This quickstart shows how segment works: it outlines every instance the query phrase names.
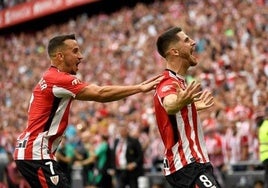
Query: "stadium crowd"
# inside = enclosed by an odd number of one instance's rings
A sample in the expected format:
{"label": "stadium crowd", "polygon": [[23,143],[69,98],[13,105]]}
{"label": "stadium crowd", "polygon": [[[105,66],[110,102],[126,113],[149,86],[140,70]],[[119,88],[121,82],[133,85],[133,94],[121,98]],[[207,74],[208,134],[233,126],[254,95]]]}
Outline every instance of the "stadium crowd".
{"label": "stadium crowd", "polygon": [[[258,120],[264,116],[265,109],[268,108],[268,64],[267,60],[268,52],[268,42],[267,5],[267,1],[215,0],[192,0],[184,1],[169,0],[165,1],[156,1],[149,5],[138,3],[133,9],[125,8],[110,14],[101,13],[90,17],[85,13],[65,23],[50,26],[42,30],[31,33],[22,33],[0,36],[0,89],[1,110],[0,115],[0,147],[8,153],[13,153],[15,139],[26,125],[28,107],[32,89],[41,77],[43,71],[49,67],[46,48],[49,38],[57,34],[66,33],[75,33],[83,51],[84,62],[80,64],[78,77],[90,83],[97,83],[101,85],[112,84],[134,84],[160,73],[163,69],[164,63],[156,51],[155,42],[157,35],[170,26],[179,25],[197,42],[196,53],[200,64],[187,75],[187,81],[196,80],[201,83],[203,88],[213,91],[215,104],[209,113],[201,113],[201,119],[204,125],[208,150],[213,164],[221,171],[234,164],[244,161],[258,161],[258,140],[256,134]],[[138,94],[121,101],[102,104],[87,102],[75,102],[71,108],[70,125],[66,133],[69,142],[75,142],[82,137],[94,137],[97,143],[99,136],[105,134],[109,136],[110,142],[116,138],[116,126],[123,121],[132,130],[131,134],[139,138],[144,150],[144,168],[155,171],[156,163],[163,154],[162,147],[155,121],[152,100],[153,92],[146,94]]]}
{"label": "stadium crowd", "polygon": [[15,6],[19,4],[31,1],[33,0],[0,0],[0,10],[1,10]]}

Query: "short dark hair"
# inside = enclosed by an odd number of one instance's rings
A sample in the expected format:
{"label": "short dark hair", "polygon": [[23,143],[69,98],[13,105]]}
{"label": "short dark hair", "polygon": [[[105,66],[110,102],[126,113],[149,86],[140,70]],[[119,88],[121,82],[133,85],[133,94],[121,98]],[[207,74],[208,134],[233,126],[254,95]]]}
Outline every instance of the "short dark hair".
{"label": "short dark hair", "polygon": [[51,58],[52,57],[58,48],[63,46],[64,45],[64,41],[70,39],[76,40],[74,39],[76,39],[74,34],[69,34],[65,35],[62,35],[56,36],[51,39],[50,40],[48,46],[48,54]]}
{"label": "short dark hair", "polygon": [[179,27],[172,27],[163,33],[159,36],[156,43],[158,52],[162,57],[166,58],[166,53],[171,43],[178,42],[179,39],[176,34],[179,32],[180,32],[183,30]]}

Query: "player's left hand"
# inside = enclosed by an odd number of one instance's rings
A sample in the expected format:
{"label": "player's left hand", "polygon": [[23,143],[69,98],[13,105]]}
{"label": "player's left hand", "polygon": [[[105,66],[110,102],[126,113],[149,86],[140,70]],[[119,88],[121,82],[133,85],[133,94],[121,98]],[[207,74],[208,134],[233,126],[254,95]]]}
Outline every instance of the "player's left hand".
{"label": "player's left hand", "polygon": [[196,100],[194,100],[197,110],[201,110],[206,109],[210,107],[214,104],[214,100],[213,96],[210,91],[207,91],[207,90],[203,92],[202,93],[200,96],[200,97],[194,99]]}

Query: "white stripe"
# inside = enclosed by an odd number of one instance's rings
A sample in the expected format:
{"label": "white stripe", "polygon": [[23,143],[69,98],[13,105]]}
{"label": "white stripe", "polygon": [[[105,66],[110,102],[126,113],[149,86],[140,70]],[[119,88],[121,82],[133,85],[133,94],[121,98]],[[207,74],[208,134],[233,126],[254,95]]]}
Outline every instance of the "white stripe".
{"label": "white stripe", "polygon": [[17,160],[18,159],[24,159],[25,149],[23,148],[17,148],[18,152]]}
{"label": "white stripe", "polygon": [[[185,129],[185,124],[183,120],[183,118],[182,118],[180,113],[178,113],[179,115],[178,120],[179,120],[178,122],[180,126],[179,127],[179,131],[181,138],[183,146],[182,145],[183,150],[187,163],[191,163],[190,159],[192,158],[190,145],[189,143],[189,139],[187,137]],[[191,122],[189,118],[190,127],[191,126]],[[188,110],[189,112],[189,109]]]}
{"label": "white stripe", "polygon": [[[55,140],[52,145],[51,152],[54,153],[57,149],[62,139],[62,135],[61,137],[59,137],[56,139]],[[54,155],[54,157],[55,157],[55,156]]]}
{"label": "white stripe", "polygon": [[60,87],[54,85],[52,91],[55,96],[59,98],[63,98],[67,97],[67,98],[71,96],[74,97],[75,97],[75,94],[72,92],[64,88]]}
{"label": "white stripe", "polygon": [[64,114],[70,100],[70,98],[62,98],[62,99],[57,110],[53,119],[50,127],[48,131],[47,136],[51,136],[56,134],[58,130],[60,123]]}
{"label": "white stripe", "polygon": [[[194,142],[195,143],[196,143],[196,137],[198,137],[199,138],[198,142],[200,140],[200,127],[198,123],[198,118],[197,121],[197,135],[195,134],[194,129],[193,114],[192,110],[192,106],[190,104],[188,107],[188,112],[189,122],[191,126],[193,131],[191,133],[191,138]],[[197,145],[197,144],[194,144],[193,148],[199,158],[202,159],[202,155],[199,151]],[[201,148],[203,146],[205,146],[201,144]],[[190,163],[191,161],[189,160],[188,162]]]}
{"label": "white stripe", "polygon": [[[187,107],[188,109],[188,113],[189,123],[191,127],[192,131],[191,132],[191,137],[190,137],[193,141],[195,143],[195,140],[197,135],[195,133],[194,129],[193,114],[192,109],[192,105],[188,105]],[[197,145],[196,144],[193,145],[193,149],[197,154],[199,158],[201,158],[201,154],[198,151]],[[190,163],[193,161],[189,160],[193,157],[192,154],[190,158],[187,158],[187,162]]]}
{"label": "white stripe", "polygon": [[157,95],[159,102],[160,103],[163,108],[164,106],[161,99],[159,95]]}
{"label": "white stripe", "polygon": [[43,137],[43,140],[42,147],[39,147],[42,149],[42,153],[40,154],[42,154],[41,158],[46,159],[50,159],[50,151],[48,150],[49,138],[49,136],[48,138],[45,134]]}
{"label": "white stripe", "polygon": [[[201,149],[206,161],[201,160],[203,161],[202,162],[210,161],[209,160],[207,152],[206,144],[205,142],[204,135],[202,127],[200,118],[198,116],[197,118],[198,132],[200,144]],[[201,156],[200,158],[202,159]]]}
{"label": "white stripe", "polygon": [[43,155],[47,153],[47,143],[44,138],[44,135],[48,132],[42,132],[41,134],[40,132],[34,141],[33,144],[32,155],[32,159],[36,160],[40,160],[41,158],[41,154],[43,154]]}
{"label": "white stripe", "polygon": [[180,170],[178,169],[182,168],[181,158],[180,157],[178,149],[179,146],[178,141],[172,148],[173,155],[174,161],[173,160],[176,170]]}

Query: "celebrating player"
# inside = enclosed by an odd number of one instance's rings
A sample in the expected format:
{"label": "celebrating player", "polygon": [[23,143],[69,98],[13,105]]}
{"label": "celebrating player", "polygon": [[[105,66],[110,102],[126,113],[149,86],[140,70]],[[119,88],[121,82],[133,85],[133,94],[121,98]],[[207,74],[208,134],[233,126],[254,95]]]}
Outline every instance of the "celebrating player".
{"label": "celebrating player", "polygon": [[206,149],[201,123],[198,117],[197,111],[211,107],[213,104],[213,98],[210,92],[201,90],[200,84],[193,82],[187,85],[185,79],[187,71],[190,67],[197,65],[197,61],[193,53],[195,46],[195,41],[188,36],[178,27],[173,27],[160,35],[157,41],[157,46],[159,54],[166,59],[166,68],[163,73],[164,79],[158,84],[154,97],[155,113],[158,126],[161,136],[165,146],[164,173],[168,182],[175,188],[193,188],[197,187],[202,188],[216,188],[220,187],[214,177]]}

